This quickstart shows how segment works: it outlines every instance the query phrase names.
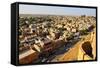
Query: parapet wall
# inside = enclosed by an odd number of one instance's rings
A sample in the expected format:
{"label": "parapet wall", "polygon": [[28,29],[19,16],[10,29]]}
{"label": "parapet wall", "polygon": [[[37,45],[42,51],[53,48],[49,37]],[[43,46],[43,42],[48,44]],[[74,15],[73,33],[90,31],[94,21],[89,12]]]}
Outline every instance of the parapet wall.
{"label": "parapet wall", "polygon": [[75,61],[79,60],[77,61],[84,60],[94,60],[96,57],[96,32],[94,31],[92,32],[86,36],[85,35],[84,39],[82,39],[78,42],[67,52],[58,60],[60,61]]}

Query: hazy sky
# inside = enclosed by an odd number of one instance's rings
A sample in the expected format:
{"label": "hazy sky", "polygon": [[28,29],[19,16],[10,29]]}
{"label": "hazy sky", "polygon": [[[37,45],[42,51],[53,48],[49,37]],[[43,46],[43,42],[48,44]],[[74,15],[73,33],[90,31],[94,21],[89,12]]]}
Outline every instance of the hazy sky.
{"label": "hazy sky", "polygon": [[49,14],[54,15],[85,15],[83,14],[90,16],[96,16],[96,9],[92,8],[84,8],[70,7],[60,7],[52,6],[54,7],[50,6],[46,6],[34,5],[28,5],[20,4],[19,7],[19,14],[47,14],[51,15]]}

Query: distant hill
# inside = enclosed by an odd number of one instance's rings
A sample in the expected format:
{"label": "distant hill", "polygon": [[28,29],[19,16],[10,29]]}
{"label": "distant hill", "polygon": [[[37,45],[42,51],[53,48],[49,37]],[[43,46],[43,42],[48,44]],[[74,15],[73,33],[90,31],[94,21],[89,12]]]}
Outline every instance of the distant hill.
{"label": "distant hill", "polygon": [[[21,16],[21,17],[37,17],[37,16],[72,16],[72,15],[50,15],[50,14],[19,14],[19,16]],[[73,15],[73,16],[75,16]]]}

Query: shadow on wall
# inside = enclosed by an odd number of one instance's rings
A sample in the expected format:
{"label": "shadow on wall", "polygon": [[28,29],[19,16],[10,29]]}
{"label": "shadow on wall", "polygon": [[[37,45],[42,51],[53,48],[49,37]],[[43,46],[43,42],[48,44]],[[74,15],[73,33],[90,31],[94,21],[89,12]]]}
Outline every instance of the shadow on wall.
{"label": "shadow on wall", "polygon": [[[84,55],[87,55],[91,57],[92,59],[93,57],[92,50],[93,50],[90,42],[88,41],[86,43],[85,41],[82,45],[82,48],[85,53]],[[83,59],[84,59],[84,58],[83,57]]]}

